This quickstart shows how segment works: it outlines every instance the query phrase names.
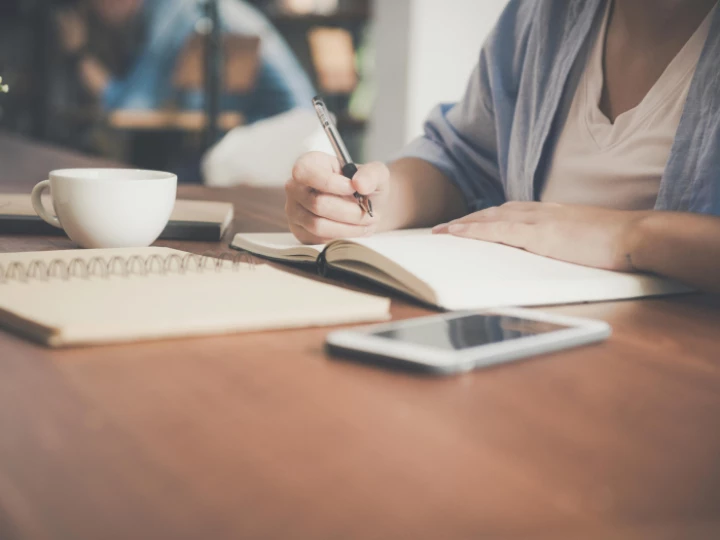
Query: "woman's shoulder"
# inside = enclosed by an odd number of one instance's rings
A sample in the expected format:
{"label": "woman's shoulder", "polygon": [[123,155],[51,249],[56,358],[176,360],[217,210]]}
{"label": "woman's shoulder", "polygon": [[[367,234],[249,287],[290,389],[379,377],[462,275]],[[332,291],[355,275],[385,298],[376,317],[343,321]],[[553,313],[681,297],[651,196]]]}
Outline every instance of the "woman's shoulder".
{"label": "woman's shoulder", "polygon": [[555,61],[559,52],[568,49],[568,43],[574,40],[583,41],[587,35],[581,29],[590,28],[600,5],[608,0],[510,0],[483,48],[482,62],[486,64],[490,71],[510,75],[517,83],[528,61],[544,66]]}
{"label": "woman's shoulder", "polygon": [[573,27],[584,20],[594,18],[598,11],[598,7],[608,0],[510,0],[499,19],[491,39],[500,40],[506,42],[513,42],[518,46],[526,46],[529,37],[542,41],[546,41],[555,38],[563,39],[572,33]]}

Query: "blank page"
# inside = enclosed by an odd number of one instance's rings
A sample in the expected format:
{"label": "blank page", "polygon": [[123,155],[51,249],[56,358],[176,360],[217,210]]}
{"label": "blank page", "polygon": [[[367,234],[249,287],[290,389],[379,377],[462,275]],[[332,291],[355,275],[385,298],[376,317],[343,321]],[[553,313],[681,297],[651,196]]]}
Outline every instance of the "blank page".
{"label": "blank page", "polygon": [[[272,257],[283,257],[291,259],[293,255],[299,256],[312,254],[316,259],[325,248],[326,244],[309,245],[303,244],[291,233],[237,233],[232,243],[232,247],[249,251],[260,255]],[[426,236],[428,229],[413,229],[388,232],[375,235],[373,238],[401,238],[420,234]],[[352,243],[357,239],[347,239]],[[338,244],[345,241],[337,240]]]}
{"label": "blank page", "polygon": [[617,299],[685,292],[691,290],[676,282],[645,275],[612,272],[559,261],[507,246],[446,235],[432,235],[429,230],[422,233],[406,236],[381,236],[353,241],[369,248],[401,266],[429,285],[435,291],[437,305],[449,309],[469,309],[491,307],[544,305]]}
{"label": "blank page", "polygon": [[321,244],[315,245],[307,245],[303,244],[291,233],[238,233],[233,244],[237,246],[241,245],[251,245],[270,250],[292,250],[298,248],[309,248],[319,253],[324,249],[325,245]]}

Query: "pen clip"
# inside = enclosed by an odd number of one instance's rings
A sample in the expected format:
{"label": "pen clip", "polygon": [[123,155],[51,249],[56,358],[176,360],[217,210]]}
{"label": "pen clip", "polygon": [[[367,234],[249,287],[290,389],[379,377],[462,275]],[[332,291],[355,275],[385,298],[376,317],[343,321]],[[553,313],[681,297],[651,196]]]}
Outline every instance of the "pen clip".
{"label": "pen clip", "polygon": [[313,98],[313,105],[320,121],[338,158],[343,166],[352,162],[350,155],[335,125],[332,121],[329,113],[323,101],[318,97]]}

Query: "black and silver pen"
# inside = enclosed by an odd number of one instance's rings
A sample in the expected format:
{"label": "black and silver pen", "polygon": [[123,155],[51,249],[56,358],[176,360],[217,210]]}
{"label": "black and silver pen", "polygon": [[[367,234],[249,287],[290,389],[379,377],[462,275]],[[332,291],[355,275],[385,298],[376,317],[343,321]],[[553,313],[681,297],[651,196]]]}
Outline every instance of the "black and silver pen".
{"label": "black and silver pen", "polygon": [[[353,162],[345,145],[336,127],[332,121],[325,105],[321,98],[317,96],[313,98],[313,105],[320,121],[340,162],[343,176],[351,180],[358,171],[357,167]],[[372,201],[367,197],[355,192],[354,197],[358,200],[358,204],[363,211],[368,213],[370,217],[373,217]]]}

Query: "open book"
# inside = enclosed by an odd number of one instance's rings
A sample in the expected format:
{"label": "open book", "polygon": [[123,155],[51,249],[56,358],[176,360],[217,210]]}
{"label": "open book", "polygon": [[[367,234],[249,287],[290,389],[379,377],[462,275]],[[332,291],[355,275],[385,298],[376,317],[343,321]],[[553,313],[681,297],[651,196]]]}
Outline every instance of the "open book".
{"label": "open book", "polygon": [[507,246],[446,235],[433,235],[426,229],[386,233],[367,238],[335,241],[327,245],[302,245],[289,233],[236,234],[231,246],[271,259],[287,262],[316,264],[322,273],[326,267],[344,271],[363,277],[411,296],[425,303],[450,310],[473,309],[508,306],[533,306],[623,299],[689,292],[689,288],[679,283],[649,275],[613,272],[559,261]]}
{"label": "open book", "polygon": [[200,256],[166,248],[97,249],[0,254],[0,325],[44,344],[55,347],[176,337],[364,322],[389,319],[389,300],[352,291],[278,270],[268,265],[255,265],[239,260],[226,260]]}

